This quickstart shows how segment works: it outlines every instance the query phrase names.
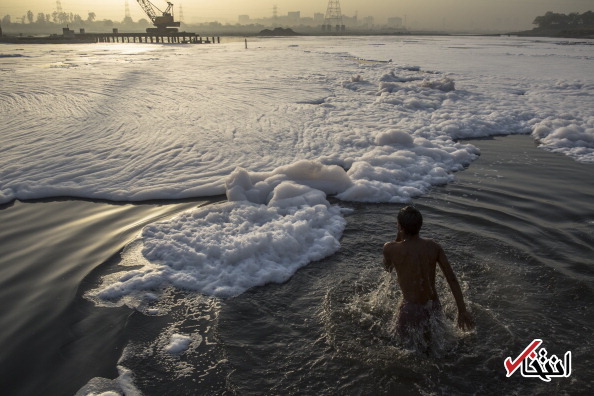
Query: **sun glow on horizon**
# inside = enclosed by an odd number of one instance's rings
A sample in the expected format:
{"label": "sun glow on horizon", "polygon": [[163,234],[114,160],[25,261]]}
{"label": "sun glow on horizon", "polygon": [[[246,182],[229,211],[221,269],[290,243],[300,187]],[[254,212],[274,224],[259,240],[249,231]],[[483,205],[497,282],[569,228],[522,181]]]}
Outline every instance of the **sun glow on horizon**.
{"label": "sun glow on horizon", "polygon": [[[451,0],[447,2],[439,0],[402,0],[396,4],[389,0],[377,0],[371,3],[360,0],[341,0],[341,12],[346,16],[365,20],[372,24],[385,24],[389,17],[400,17],[405,25],[412,28],[465,29],[507,24],[511,28],[530,29],[535,17],[550,11],[562,13],[584,12],[594,8],[591,0],[526,0],[519,2],[515,0]],[[178,18],[183,14],[183,21],[187,23],[197,23],[217,21],[226,24],[236,24],[240,15],[247,16],[249,20],[286,16],[290,12],[300,12],[300,18],[313,18],[315,14],[325,14],[328,0],[287,0],[283,2],[277,2],[273,0],[252,0],[248,2],[237,0],[204,0],[200,2],[174,0],[173,14]],[[63,12],[77,14],[84,20],[88,18],[89,12],[93,12],[98,20],[111,20],[117,23],[125,19],[126,0],[107,0],[97,3],[86,0],[59,0]],[[31,11],[36,20],[38,13],[51,14],[56,11],[58,1],[44,0],[3,0],[0,6],[0,18],[10,14],[12,22],[28,22],[27,12]],[[136,0],[127,0],[130,16],[135,21],[147,17]],[[158,9],[164,10],[167,4],[165,0],[151,0]]]}

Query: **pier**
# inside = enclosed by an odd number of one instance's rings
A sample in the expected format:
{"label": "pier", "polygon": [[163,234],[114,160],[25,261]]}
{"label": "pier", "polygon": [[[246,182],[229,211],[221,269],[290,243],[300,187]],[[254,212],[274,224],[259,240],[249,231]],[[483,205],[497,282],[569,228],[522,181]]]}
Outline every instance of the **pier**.
{"label": "pier", "polygon": [[87,33],[83,27],[78,33],[66,27],[62,29],[63,35],[58,35],[54,34],[44,38],[36,37],[25,38],[19,37],[15,37],[19,42],[44,43],[113,43],[151,43],[162,44],[166,43],[185,44],[203,44],[220,43],[220,37],[202,37],[196,33],[188,32],[178,32],[177,29],[146,29],[150,31],[139,33],[120,33],[116,27],[111,33]]}
{"label": "pier", "polygon": [[84,29],[80,29],[79,35],[67,28],[63,28],[63,38],[71,38],[81,40],[88,42],[105,43],[180,43],[199,44],[220,43],[220,37],[202,37],[195,33],[185,32],[179,32],[175,29],[168,30],[166,29],[146,29],[151,30],[144,33],[120,33],[115,27],[111,33],[86,33]]}
{"label": "pier", "polygon": [[87,33],[77,34],[76,37],[87,38],[97,43],[176,43],[201,44],[220,43],[220,37],[202,37],[195,33],[179,32],[157,33],[121,33],[115,32],[113,33]]}

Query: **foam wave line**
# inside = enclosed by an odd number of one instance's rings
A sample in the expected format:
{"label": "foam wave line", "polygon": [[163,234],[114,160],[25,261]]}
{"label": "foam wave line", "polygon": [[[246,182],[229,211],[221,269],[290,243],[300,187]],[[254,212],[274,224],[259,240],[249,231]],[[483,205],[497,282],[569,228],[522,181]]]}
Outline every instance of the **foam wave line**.
{"label": "foam wave line", "polygon": [[[479,149],[458,139],[532,132],[546,149],[563,151],[581,161],[590,161],[594,150],[591,112],[592,92],[590,82],[552,81],[542,78],[531,81],[478,73],[470,66],[456,76],[399,63],[360,63],[352,58],[390,59],[393,46],[367,48],[364,40],[345,53],[311,41],[307,50],[274,42],[240,56],[228,46],[213,48],[149,46],[145,53],[127,53],[99,48],[92,53],[46,52],[38,48],[31,58],[11,58],[12,78],[0,88],[2,113],[13,115],[6,127],[0,152],[0,202],[56,196],[67,196],[121,200],[169,199],[226,194],[231,202],[145,228],[143,257],[149,262],[101,287],[95,296],[112,301],[162,285],[171,285],[219,296],[232,296],[266,282],[283,282],[301,266],[336,251],[344,223],[338,208],[328,204],[326,194],[346,201],[403,203],[426,193],[434,185],[445,184],[480,155]],[[69,68],[48,67],[67,56]],[[274,65],[283,58],[283,67]]]}

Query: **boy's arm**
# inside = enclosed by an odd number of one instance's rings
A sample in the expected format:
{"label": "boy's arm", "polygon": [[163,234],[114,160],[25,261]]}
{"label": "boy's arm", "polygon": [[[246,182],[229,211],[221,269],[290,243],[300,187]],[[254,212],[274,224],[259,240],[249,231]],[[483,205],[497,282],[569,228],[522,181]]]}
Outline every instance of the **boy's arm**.
{"label": "boy's arm", "polygon": [[438,263],[450,287],[458,308],[458,326],[463,330],[471,330],[474,326],[474,320],[468,311],[467,311],[463,296],[462,291],[456,276],[450,264],[442,247],[437,245],[439,250]]}
{"label": "boy's arm", "polygon": [[[389,253],[388,252],[389,247],[395,242],[388,242],[384,244],[383,253],[384,259],[383,261],[385,270],[389,272],[391,272],[394,268],[394,264],[391,262]],[[397,235],[395,241],[397,242],[401,242],[402,240],[402,235],[400,229],[398,229]]]}
{"label": "boy's arm", "polygon": [[386,271],[391,272],[393,268],[393,263],[392,265],[391,261],[387,252],[390,242],[386,242],[383,249],[383,257],[384,257],[383,261],[384,267]]}

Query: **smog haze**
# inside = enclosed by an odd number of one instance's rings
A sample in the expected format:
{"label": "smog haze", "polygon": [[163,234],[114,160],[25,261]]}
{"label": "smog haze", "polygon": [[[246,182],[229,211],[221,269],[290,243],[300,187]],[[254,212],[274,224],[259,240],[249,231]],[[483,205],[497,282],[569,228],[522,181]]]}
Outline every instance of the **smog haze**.
{"label": "smog haze", "polygon": [[[488,29],[513,30],[531,29],[534,18],[549,11],[561,13],[582,12],[594,9],[593,0],[402,0],[398,1],[388,0],[367,1],[363,0],[340,0],[342,14],[351,17],[357,15],[359,19],[372,15],[374,23],[380,25],[386,23],[387,18],[394,17],[402,18],[404,25],[410,29],[467,30]],[[173,0],[175,16],[180,14],[180,5],[183,15],[183,21],[187,23],[197,23],[215,21],[232,24],[237,23],[240,15],[248,16],[249,20],[272,17],[275,9],[278,16],[286,15],[290,12],[300,11],[302,17],[313,17],[314,13],[325,13],[328,5],[328,0],[212,0],[190,1]],[[109,19],[120,22],[125,16],[125,0],[105,0],[98,2],[75,0],[60,0],[63,11],[78,14],[85,20],[89,12],[94,12],[98,20]],[[30,10],[36,15],[41,12],[50,14],[56,10],[57,2],[50,0],[3,0],[0,6],[0,16],[11,15],[13,21],[18,21]],[[136,0],[128,0],[130,15],[134,21],[146,17]],[[152,0],[153,4],[162,10],[166,8],[166,0]]]}

